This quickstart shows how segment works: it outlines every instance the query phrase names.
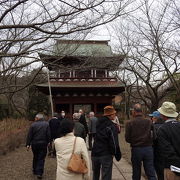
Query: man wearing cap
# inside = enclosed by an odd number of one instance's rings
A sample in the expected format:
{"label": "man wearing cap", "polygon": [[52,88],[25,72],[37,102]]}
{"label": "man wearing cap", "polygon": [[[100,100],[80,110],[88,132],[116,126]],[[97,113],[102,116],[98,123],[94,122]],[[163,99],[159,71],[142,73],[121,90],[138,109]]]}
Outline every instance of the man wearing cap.
{"label": "man wearing cap", "polygon": [[133,119],[129,121],[126,123],[125,134],[125,138],[128,143],[130,143],[131,147],[131,158],[133,171],[132,178],[134,180],[140,180],[141,178],[141,165],[143,161],[144,170],[148,179],[149,180],[156,180],[153,158],[153,146],[152,148],[153,140],[152,133],[153,127],[152,123],[149,119],[145,119],[143,116],[142,108],[140,104],[135,104],[132,113]]}
{"label": "man wearing cap", "polygon": [[163,180],[164,178],[164,171],[162,167],[162,164],[160,160],[159,152],[157,148],[157,133],[159,129],[162,125],[164,122],[161,117],[161,115],[159,111],[155,111],[151,114],[148,115],[153,119],[151,119],[153,123],[154,129],[154,136],[155,134],[153,143],[154,155],[154,165],[158,179],[159,180]]}
{"label": "man wearing cap", "polygon": [[160,108],[157,110],[160,112],[161,116],[164,121],[164,123],[159,129],[157,133],[157,149],[158,149],[161,161],[160,160],[163,170],[164,168],[164,179],[167,180],[179,180],[180,178],[180,170],[179,173],[174,169],[179,168],[180,168],[180,122],[177,121],[176,118],[178,115],[175,104],[171,102],[164,102]]}
{"label": "man wearing cap", "polygon": [[116,112],[113,106],[106,106],[104,109],[104,116],[98,119],[96,125],[96,135],[94,139],[94,142],[92,150],[92,162],[93,176],[93,180],[99,180],[100,176],[100,171],[102,172],[101,176],[103,180],[111,180],[112,178],[112,171],[113,157],[114,155],[117,161],[121,160],[121,155],[118,138],[118,133],[116,128],[112,120],[114,120]]}
{"label": "man wearing cap", "polygon": [[150,116],[153,123],[156,123],[157,122],[160,117],[161,119],[161,114],[157,111],[155,111],[151,114],[148,115]]}

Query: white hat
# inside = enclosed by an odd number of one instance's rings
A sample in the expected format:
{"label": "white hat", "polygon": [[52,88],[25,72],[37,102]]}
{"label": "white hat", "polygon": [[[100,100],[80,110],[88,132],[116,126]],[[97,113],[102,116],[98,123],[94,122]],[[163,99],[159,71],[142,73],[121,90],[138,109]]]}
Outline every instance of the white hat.
{"label": "white hat", "polygon": [[170,102],[164,102],[160,108],[158,110],[161,114],[167,117],[177,117],[178,115],[178,113],[176,111],[176,105],[174,103]]}

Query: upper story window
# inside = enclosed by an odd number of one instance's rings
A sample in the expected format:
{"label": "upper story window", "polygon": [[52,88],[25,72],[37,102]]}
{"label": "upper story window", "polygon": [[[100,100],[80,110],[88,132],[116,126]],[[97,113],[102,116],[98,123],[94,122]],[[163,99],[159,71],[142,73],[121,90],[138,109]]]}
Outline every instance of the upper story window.
{"label": "upper story window", "polygon": [[60,73],[60,77],[63,78],[70,78],[70,72],[63,72],[65,73]]}
{"label": "upper story window", "polygon": [[96,70],[96,78],[105,78],[106,77],[105,70]]}
{"label": "upper story window", "polygon": [[79,78],[90,78],[91,76],[91,70],[82,70],[80,71],[76,71],[76,77]]}

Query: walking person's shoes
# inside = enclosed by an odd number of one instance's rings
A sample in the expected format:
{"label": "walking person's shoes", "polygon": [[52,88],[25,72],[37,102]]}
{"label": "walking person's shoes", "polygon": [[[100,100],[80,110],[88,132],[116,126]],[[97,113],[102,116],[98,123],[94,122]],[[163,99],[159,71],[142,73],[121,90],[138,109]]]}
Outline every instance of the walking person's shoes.
{"label": "walking person's shoes", "polygon": [[37,179],[42,179],[42,175],[37,175]]}

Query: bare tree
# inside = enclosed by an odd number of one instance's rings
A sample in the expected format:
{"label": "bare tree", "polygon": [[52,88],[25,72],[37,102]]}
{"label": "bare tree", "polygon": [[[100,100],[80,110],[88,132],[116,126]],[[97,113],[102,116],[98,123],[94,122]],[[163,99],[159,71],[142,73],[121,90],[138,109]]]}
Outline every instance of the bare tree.
{"label": "bare tree", "polygon": [[[127,7],[131,4],[132,0],[126,0],[120,1],[114,0],[110,1],[102,0],[90,0],[92,1],[74,0],[67,1],[59,0],[41,0],[37,1],[33,0],[23,0],[11,1],[3,0],[0,4],[0,30],[1,34],[0,49],[0,74],[1,78],[12,74],[15,76],[22,70],[31,64],[39,61],[37,53],[46,51],[50,54],[53,50],[52,45],[54,45],[54,39],[57,38],[84,39],[94,28],[110,22],[120,16],[128,13]],[[1,86],[0,93],[9,92],[9,88],[5,86]],[[13,87],[18,85],[12,84]],[[20,90],[23,87],[19,87]]]}
{"label": "bare tree", "polygon": [[50,54],[54,51],[53,46],[55,44],[54,39],[60,39],[64,38],[69,39],[84,39],[95,28],[113,21],[118,17],[129,13],[132,9],[128,9],[129,6],[134,0],[124,0],[120,1],[114,0],[110,1],[104,0],[92,0],[88,1],[80,0],[68,0],[70,1],[58,0],[2,0],[0,3],[0,84],[1,82],[0,90],[0,94],[4,94],[8,97],[9,103],[13,106],[14,103],[13,98],[16,92],[21,91],[31,85],[38,73],[36,73],[27,81],[20,81],[22,76],[26,75],[27,71],[31,71],[38,66],[42,70],[43,65],[40,61],[38,53],[45,52]]}
{"label": "bare tree", "polygon": [[117,36],[119,40],[119,47],[115,47],[117,51],[126,54],[126,60],[121,68],[122,72],[120,74],[120,78],[124,80],[129,87],[130,83],[132,87],[136,87],[136,93],[131,90],[129,95],[144,102],[151,111],[158,109],[159,104],[166,95],[173,85],[174,89],[175,88],[179,99],[180,89],[180,85],[176,78],[176,74],[180,72],[180,63],[179,38],[178,34],[180,29],[174,26],[175,15],[173,10],[175,3],[169,0],[167,1],[155,1],[145,0],[141,2],[141,7],[136,11],[136,15],[128,16],[125,23],[120,26],[114,26],[115,31]]}

